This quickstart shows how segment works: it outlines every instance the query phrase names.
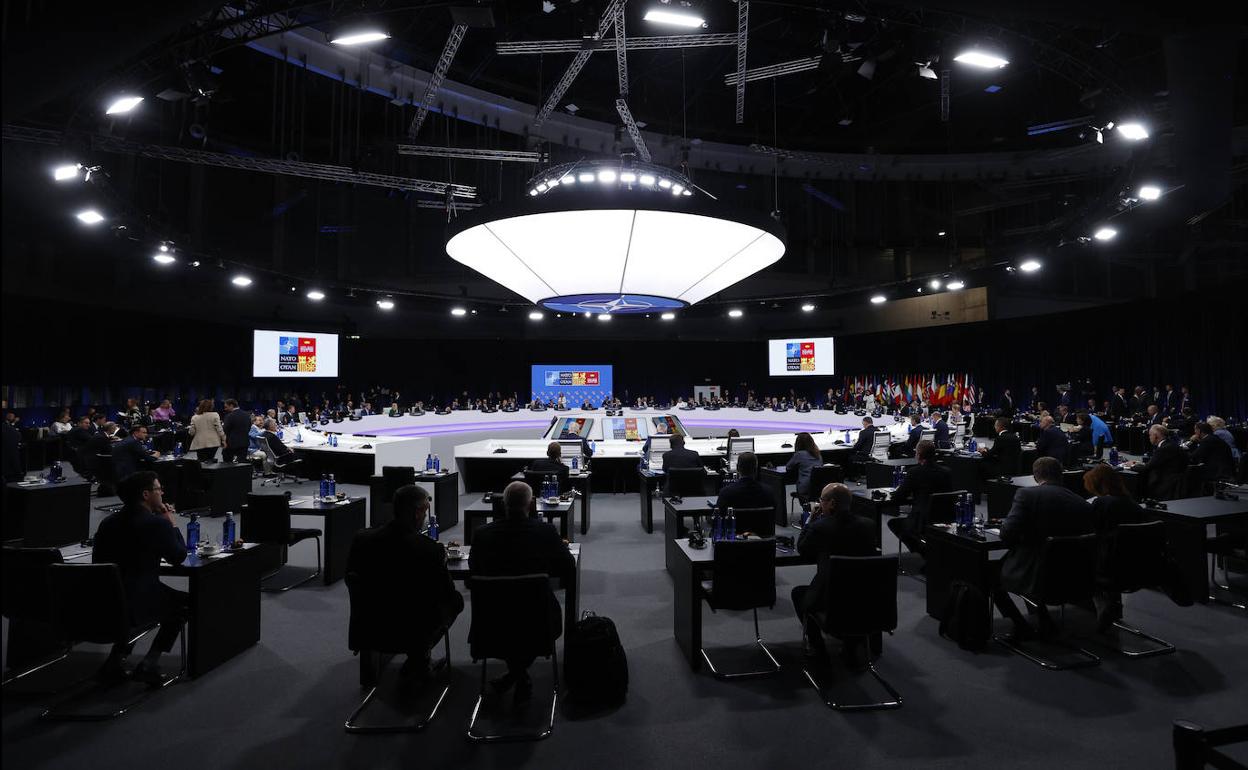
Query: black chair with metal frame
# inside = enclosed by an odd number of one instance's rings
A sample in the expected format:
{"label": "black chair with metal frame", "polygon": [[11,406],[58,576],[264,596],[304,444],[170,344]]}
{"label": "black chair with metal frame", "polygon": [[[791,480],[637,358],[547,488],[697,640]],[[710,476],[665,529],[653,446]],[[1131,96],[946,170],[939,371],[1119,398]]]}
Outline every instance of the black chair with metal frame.
{"label": "black chair with metal frame", "polygon": [[381,470],[382,482],[382,489],[380,497],[369,499],[370,515],[370,525],[375,526],[386,523],[393,518],[393,500],[395,492],[401,487],[415,483],[416,475],[416,469],[411,466],[383,466]]}
{"label": "black chair with metal frame", "polygon": [[375,734],[420,731],[434,719],[449,690],[450,655],[449,626],[440,629],[444,647],[444,658],[433,665],[432,673],[444,677],[441,689],[433,699],[433,704],[428,713],[413,721],[391,724],[366,724],[365,714],[377,695],[381,685],[380,676],[386,664],[393,655],[410,653],[409,640],[397,638],[392,632],[395,613],[410,612],[412,608],[387,606],[377,598],[387,594],[355,572],[349,572],[345,577],[350,603],[350,612],[348,645],[351,650],[360,656],[361,684],[370,690],[344,723],[344,730],[349,733],[362,734]]}
{"label": "black chair with metal frame", "polygon": [[549,476],[556,476],[559,486],[559,493],[562,495],[568,492],[572,489],[569,473],[548,473],[531,471],[527,469],[523,471],[523,480],[529,485],[533,492],[534,499],[540,499],[543,485]]}
{"label": "black chair with metal frame", "polygon": [[[916,528],[915,536],[926,546],[926,540],[924,534],[927,525],[936,524],[945,524],[954,522],[956,517],[956,504],[961,497],[971,494],[968,490],[956,490],[949,492],[930,493],[926,501],[928,511],[924,523]],[[897,558],[899,574],[904,576],[911,577],[920,582],[926,582],[926,578],[922,575],[910,572],[902,568],[900,559],[902,552],[903,542],[898,538]],[[915,515],[912,508],[911,516]]]}
{"label": "black chair with metal frame", "polygon": [[[823,632],[843,639],[861,639],[864,648],[869,648],[871,637],[893,632],[897,625],[897,581],[898,569],[896,556],[830,556],[819,561],[817,579],[826,587],[822,608],[806,613],[803,624],[812,623]],[[862,711],[898,708],[903,704],[901,696],[875,668],[868,655],[866,669],[888,693],[891,699],[866,703],[841,703],[832,698],[826,683],[820,682],[810,665],[803,666],[803,672],[828,707],[841,711]]]}
{"label": "black chair with metal frame", "polygon": [[[1097,576],[1098,589],[1115,594],[1130,593],[1161,584],[1166,565],[1167,545],[1164,521],[1154,521],[1146,523],[1123,524],[1100,536],[1100,563]],[[1106,645],[1126,656],[1133,658],[1148,657],[1176,652],[1173,645],[1118,620],[1112,626],[1134,636],[1155,643],[1156,647],[1139,651],[1129,650],[1119,645]]]}
{"label": "black chair with metal frame", "polygon": [[[1063,617],[1066,604],[1091,604],[1096,586],[1097,556],[1097,536],[1093,534],[1049,537],[1042,546],[1036,592],[1022,597],[1034,605],[1061,605]],[[1066,649],[1076,655],[1076,660],[1062,663],[1029,650],[1024,644],[997,634],[993,640],[1047,670],[1066,670],[1100,665],[1101,659],[1097,655],[1078,646],[1057,640],[1047,642]]]}
{"label": "black chair with metal frame", "polygon": [[706,493],[706,470],[702,467],[696,468],[674,468],[665,472],[664,494],[669,497],[695,497]]}
{"label": "black chair with metal frame", "polygon": [[54,636],[51,625],[51,596],[47,569],[53,564],[63,563],[62,555],[57,548],[24,548],[4,546],[2,561],[3,582],[0,588],[2,599],[0,613],[10,621],[5,664],[6,671],[2,683],[6,685],[45,668],[66,658],[70,648]]}
{"label": "black chair with metal frame", "polygon": [[[734,509],[733,513],[735,518],[735,531],[739,534],[750,533],[763,538],[774,538],[776,526],[773,508],[766,507],[764,508],[742,508]],[[721,511],[721,514],[726,515],[727,511]]]}
{"label": "black chair with metal frame", "polygon": [[[285,592],[316,578],[322,573],[321,544],[322,530],[312,528],[295,528],[291,526],[291,516],[288,498],[283,494],[270,494],[248,493],[247,506],[241,521],[241,539],[248,542],[280,546],[282,553],[281,565],[271,573],[262,577],[261,590],[268,592]],[[293,583],[279,587],[265,586],[263,582],[280,573],[286,562],[286,549],[306,539],[314,539],[317,564],[316,570]]]}
{"label": "black chair with metal frame", "polygon": [[98,497],[116,496],[116,486],[115,469],[111,453],[98,453],[94,455],[92,468],[98,485],[96,491]]}
{"label": "black chair with metal frame", "polygon": [[267,476],[261,483],[262,487],[271,482],[276,486],[280,486],[283,482],[288,481],[295,483],[299,483],[297,471],[303,464],[303,460],[292,453],[285,456],[286,460],[280,460],[272,448],[267,438],[267,432],[261,434],[259,442],[265,457],[265,465],[272,471],[272,476]]}
{"label": "black chair with metal frame", "polygon": [[789,512],[791,517],[793,510],[793,505],[795,501],[804,507],[810,504],[813,500],[817,500],[823,488],[830,483],[842,483],[845,477],[844,467],[837,464],[825,464],[812,467],[809,485],[810,495],[803,495],[796,490],[790,493],[790,505]]}
{"label": "black chair with metal frame", "polygon": [[[48,571],[52,626],[56,634],[70,646],[80,643],[131,645],[159,625],[151,622],[134,628],[130,623],[128,607],[119,566],[113,563],[69,564],[50,564]],[[158,686],[145,686],[132,692],[131,683],[114,685],[99,683],[78,691],[42,712],[41,718],[52,720],[85,721],[106,720],[120,716],[149,697],[155,692],[179,680],[186,669],[186,630],[183,624],[180,635],[180,672],[162,680]],[[83,704],[110,695],[114,689],[125,689],[120,700],[108,698],[108,710],[102,711]]]}
{"label": "black chair with metal frame", "polygon": [[[471,598],[471,626],[469,636],[470,653],[474,662],[481,661],[481,684],[466,734],[468,739],[479,742],[530,741],[544,739],[552,734],[559,689],[556,643],[558,618],[552,618],[549,593],[549,575],[543,573],[508,576],[472,576],[468,582]],[[549,716],[543,727],[535,732],[479,733],[475,730],[487,692],[489,658],[506,659],[547,656],[551,661],[552,692]]]}
{"label": "black chair with metal frame", "polygon": [[762,650],[770,664],[768,668],[741,672],[726,672],[718,670],[704,646],[699,652],[714,676],[721,679],[732,679],[772,675],[780,671],[781,666],[762,640],[758,622],[758,607],[774,608],[776,599],[775,564],[775,540],[768,538],[755,540],[721,541],[714,543],[712,581],[702,581],[700,595],[714,613],[720,610],[752,611],[755,631],[755,644]]}
{"label": "black chair with metal frame", "polygon": [[[1231,586],[1228,559],[1248,560],[1248,525],[1229,523],[1217,523],[1215,536],[1206,538],[1206,552],[1212,555],[1209,580],[1211,586],[1225,593],[1233,594],[1240,597],[1245,595]],[[1248,606],[1242,598],[1238,601],[1209,591],[1209,600],[1220,605],[1248,611]],[[1216,571],[1220,564],[1223,571],[1223,582],[1218,583]]]}
{"label": "black chair with metal frame", "polygon": [[180,511],[185,511],[207,508],[209,504],[206,475],[203,470],[201,463],[194,457],[184,457],[177,461],[178,492],[174,499]]}

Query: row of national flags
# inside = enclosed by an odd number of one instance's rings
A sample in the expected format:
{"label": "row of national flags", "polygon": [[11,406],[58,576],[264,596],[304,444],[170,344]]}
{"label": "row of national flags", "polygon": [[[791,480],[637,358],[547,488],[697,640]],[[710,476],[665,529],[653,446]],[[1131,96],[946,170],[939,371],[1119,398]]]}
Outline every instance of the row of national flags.
{"label": "row of national flags", "polygon": [[877,375],[847,376],[844,380],[848,395],[856,395],[859,391],[873,394],[876,402],[890,402],[900,405],[916,399],[925,400],[932,406],[947,406],[964,403],[977,404],[977,393],[969,373],[949,373],[944,375],[933,374]]}

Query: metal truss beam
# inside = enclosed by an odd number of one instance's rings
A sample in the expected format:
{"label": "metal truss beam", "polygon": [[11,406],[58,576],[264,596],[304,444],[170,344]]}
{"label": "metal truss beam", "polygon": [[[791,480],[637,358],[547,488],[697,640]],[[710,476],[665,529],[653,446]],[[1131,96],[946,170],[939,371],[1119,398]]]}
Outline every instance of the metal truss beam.
{"label": "metal truss beam", "polygon": [[[733,34],[692,34],[688,35],[654,36],[646,37],[630,37],[626,39],[625,46],[628,51],[710,47],[737,46],[737,36]],[[496,54],[501,55],[521,55],[555,53],[572,53],[587,50],[593,51],[614,48],[616,44],[614,41],[588,39],[570,39],[539,41],[502,42],[496,44]]]}
{"label": "metal truss beam", "polygon": [[494,150],[487,149],[444,147],[400,144],[396,146],[397,153],[401,155],[466,159],[475,160],[528,163],[542,163],[547,159],[547,155],[541,152],[531,151]]}
{"label": "metal truss beam", "polygon": [[424,122],[453,60],[468,28],[465,24],[455,24],[452,29],[441,53],[432,76],[428,83],[417,112],[409,127],[408,134],[409,138],[415,138]]}
{"label": "metal truss beam", "polygon": [[748,0],[738,0],[737,62],[736,75],[736,83],[735,124],[742,124],[744,115],[744,104],[746,77],[746,65],[748,34],[748,24],[749,4]]}
{"label": "metal truss beam", "polygon": [[[577,53],[572,62],[554,88],[545,103],[535,116],[532,126],[535,130],[541,127],[563,97],[582,69],[592,53],[592,50],[582,50]],[[600,20],[594,39],[601,41],[614,25],[620,8],[624,5],[625,0],[611,0]]]}
{"label": "metal truss beam", "polygon": [[625,26],[625,14],[624,5],[622,4],[618,7],[614,25],[615,29],[614,39],[617,67],[617,73],[620,96],[627,97],[629,88],[628,77]]}
{"label": "metal truss beam", "polygon": [[[745,82],[750,82],[804,72],[817,69],[820,65],[822,56],[813,56],[747,70],[743,70]],[[725,84],[729,86],[738,85],[738,73],[730,73],[724,76]],[[841,58],[844,63],[859,61],[861,57],[842,53]]]}
{"label": "metal truss beam", "polygon": [[616,103],[616,108],[637,151],[639,158],[647,163],[652,162],[652,156],[645,142],[624,98],[617,98]]}

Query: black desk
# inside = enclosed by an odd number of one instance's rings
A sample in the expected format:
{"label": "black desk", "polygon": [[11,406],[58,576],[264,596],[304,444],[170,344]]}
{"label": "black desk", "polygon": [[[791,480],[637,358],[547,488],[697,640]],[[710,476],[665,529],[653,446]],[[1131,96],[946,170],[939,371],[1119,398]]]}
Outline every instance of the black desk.
{"label": "black desk", "polygon": [[900,467],[903,471],[911,466],[917,465],[917,459],[913,458],[896,458],[898,459],[874,460],[864,463],[866,474],[866,487],[873,488],[894,487],[894,471]]}
{"label": "black desk", "polygon": [[[1120,476],[1128,492],[1134,500],[1139,500],[1144,496],[1141,484],[1142,475],[1136,470],[1122,465],[1113,468]],[[1101,463],[1091,462],[1083,464],[1082,468],[1086,471],[1090,471]]]}
{"label": "black desk", "polygon": [[10,482],[5,485],[3,515],[3,541],[22,539],[22,547],[57,547],[82,541],[90,536],[90,483],[80,479],[55,483],[41,483],[24,486],[22,482]]}
{"label": "black desk", "polygon": [[175,566],[162,564],[161,575],[188,577],[189,613],[187,629],[188,674],[192,677],[198,677],[256,644],[260,639],[260,579],[264,564],[263,548],[256,544],[246,544],[243,550],[205,559],[192,555],[183,564]]}
{"label": "black desk", "polygon": [[1212,496],[1178,499],[1165,502],[1166,510],[1150,508],[1145,509],[1149,515],[1166,522],[1167,539],[1171,555],[1175,560],[1196,601],[1207,604],[1209,593],[1209,572],[1206,548],[1207,526],[1211,524],[1243,522],[1248,520],[1248,495],[1241,495],[1239,500],[1220,500]]}
{"label": "black desk", "polygon": [[991,630],[993,607],[990,596],[995,588],[996,573],[991,564],[993,553],[1002,553],[1009,548],[994,534],[985,531],[978,537],[960,533],[955,529],[943,526],[929,526],[926,530],[927,539],[926,568],[926,611],[929,616],[941,621],[953,580],[963,580],[980,588],[989,599],[987,628]]}
{"label": "black desk", "polygon": [[[663,498],[664,510],[664,526],[663,535],[665,550],[665,567],[671,575],[677,562],[679,548],[676,544],[679,539],[688,537],[689,527],[685,526],[685,520],[709,515],[711,509],[706,498],[701,496],[695,499],[685,498],[678,502],[671,498]],[[709,540],[711,534],[708,520],[704,525],[704,532]]]}
{"label": "black desk", "polygon": [[[653,533],[653,493],[664,483],[665,475],[663,471],[652,471],[643,467],[638,470],[639,480],[641,525],[647,533]],[[717,471],[706,469],[706,476],[713,479],[711,486],[718,487],[724,477]],[[717,493],[711,491],[710,496],[715,497]],[[703,493],[707,491],[705,484]]]}
{"label": "black desk", "polygon": [[[223,516],[228,512],[239,513],[245,504],[247,496],[253,489],[253,467],[250,463],[211,462],[199,463],[202,482],[202,488],[211,516]],[[186,474],[184,470],[188,464],[199,462],[192,456],[179,458],[165,457],[155,461],[153,468],[161,480],[163,487],[171,492],[170,500],[181,509],[189,507],[181,501],[190,499],[182,495],[182,488]]]}
{"label": "black desk", "polygon": [[[574,628],[579,619],[579,591],[581,562],[580,557],[580,544],[572,543],[568,547],[574,558],[576,566],[571,576],[561,583],[565,594],[563,606],[564,611],[563,636],[566,644],[570,629]],[[463,553],[462,559],[447,562],[447,567],[452,579],[458,581],[467,581],[471,576],[471,569],[469,564],[470,546],[464,545],[461,549]]]}
{"label": "black desk", "polygon": [[[852,491],[851,504],[851,513],[867,517],[873,520],[877,549],[882,547],[882,522],[884,513],[889,512],[896,516],[899,512],[899,503],[894,502],[891,497],[892,488],[857,488]],[[886,494],[883,499],[874,499],[870,496],[874,492],[880,492]]]}
{"label": "black desk", "polygon": [[[430,491],[432,498],[432,509],[437,518],[440,530],[447,529],[459,524],[459,508],[458,503],[459,473],[454,470],[439,474],[418,474],[415,478],[415,482]],[[368,503],[370,527],[382,526],[393,518],[393,501],[383,501],[385,488],[383,476],[374,474],[370,479]]]}
{"label": "black desk", "polygon": [[984,490],[984,485],[980,469],[983,459],[978,453],[968,454],[952,450],[937,450],[938,463],[949,469],[951,476],[953,490],[965,490],[972,493],[978,498]]}
{"label": "black desk", "polygon": [[[536,510],[547,519],[558,518],[561,536],[566,540],[572,541],[572,530],[569,519],[573,518],[574,502],[571,498],[555,504],[548,504],[541,500],[536,501]],[[471,545],[473,531],[477,519],[493,518],[494,513],[493,504],[478,500],[463,510],[463,545]]]}
{"label": "black desk", "polygon": [[312,516],[324,519],[320,527],[323,532],[322,582],[327,585],[345,577],[351,544],[355,533],[366,527],[366,497],[354,497],[340,503],[323,503],[312,498],[295,498],[290,505],[291,516]]}
{"label": "black desk", "polygon": [[[709,579],[713,571],[713,546],[709,541],[704,549],[692,549],[685,538],[671,541],[674,545],[673,564],[668,568],[673,577],[674,605],[673,625],[674,635],[683,655],[693,671],[699,670],[702,660],[700,652],[702,645],[702,601],[700,597],[701,581]],[[776,567],[805,564],[795,550],[776,548]],[[784,600],[778,598],[778,604]]]}
{"label": "black desk", "polygon": [[[581,512],[580,533],[585,536],[588,532],[591,509],[592,491],[592,471],[578,469],[578,471],[569,473],[568,480],[570,487],[576,491],[581,500],[580,508]],[[512,476],[511,481],[523,481],[525,477],[523,470]]]}

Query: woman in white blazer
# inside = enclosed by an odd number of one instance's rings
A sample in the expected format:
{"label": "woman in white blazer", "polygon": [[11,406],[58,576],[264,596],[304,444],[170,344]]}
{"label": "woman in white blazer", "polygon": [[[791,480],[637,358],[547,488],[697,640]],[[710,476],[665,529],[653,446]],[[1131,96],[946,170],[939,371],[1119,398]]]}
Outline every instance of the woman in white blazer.
{"label": "woman in white blazer", "polygon": [[220,417],[214,408],[214,402],[210,399],[203,399],[199,404],[196,410],[196,414],[191,418],[188,434],[191,438],[190,449],[197,453],[197,457],[200,462],[210,462],[215,459],[218,449],[224,445],[226,441]]}

